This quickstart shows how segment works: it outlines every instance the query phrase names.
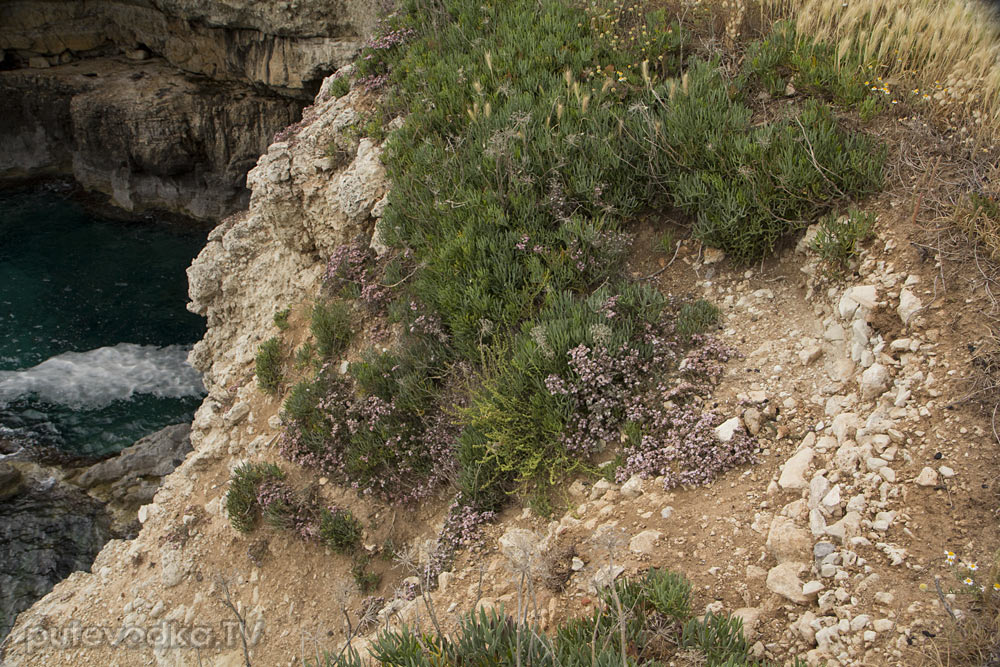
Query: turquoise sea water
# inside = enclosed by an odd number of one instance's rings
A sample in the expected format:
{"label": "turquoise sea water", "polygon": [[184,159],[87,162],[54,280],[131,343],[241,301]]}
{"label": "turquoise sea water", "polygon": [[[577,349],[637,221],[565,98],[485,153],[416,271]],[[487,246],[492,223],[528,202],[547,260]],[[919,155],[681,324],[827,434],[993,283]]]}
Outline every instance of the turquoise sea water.
{"label": "turquoise sea water", "polygon": [[52,190],[0,193],[0,438],[19,444],[43,444],[86,456],[110,453],[165,425],[190,419],[204,392],[199,374],[186,364],[186,353],[204,332],[204,319],[186,311],[187,289],[185,269],[203,246],[207,230],[193,230],[155,220],[124,222],[94,215],[66,196]]}

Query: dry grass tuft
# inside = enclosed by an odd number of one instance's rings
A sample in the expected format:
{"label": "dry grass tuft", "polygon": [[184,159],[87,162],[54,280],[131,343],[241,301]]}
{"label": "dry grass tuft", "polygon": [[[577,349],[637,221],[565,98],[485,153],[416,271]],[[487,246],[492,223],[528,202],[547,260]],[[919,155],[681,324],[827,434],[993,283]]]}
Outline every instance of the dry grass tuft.
{"label": "dry grass tuft", "polygon": [[992,168],[992,173],[986,176],[975,190],[971,191],[956,203],[952,212],[952,222],[972,238],[977,238],[985,245],[994,261],[1000,260],[1000,166]]}
{"label": "dry grass tuft", "polygon": [[771,12],[795,19],[798,32],[837,45],[839,59],[843,62],[848,54],[860,55],[863,66],[874,66],[883,80],[871,84],[901,99],[914,97],[933,103],[949,117],[971,120],[992,135],[1000,135],[1000,17],[993,6],[983,0],[851,0],[762,0]]}
{"label": "dry grass tuft", "polygon": [[967,612],[952,608],[945,598],[941,597],[948,615],[944,629],[923,652],[923,664],[945,667],[956,667],[960,665],[970,665],[994,667],[1000,664],[1000,596],[994,590],[992,584],[1000,580],[1000,553],[993,558],[989,571],[983,579],[987,584],[982,594],[975,594]]}

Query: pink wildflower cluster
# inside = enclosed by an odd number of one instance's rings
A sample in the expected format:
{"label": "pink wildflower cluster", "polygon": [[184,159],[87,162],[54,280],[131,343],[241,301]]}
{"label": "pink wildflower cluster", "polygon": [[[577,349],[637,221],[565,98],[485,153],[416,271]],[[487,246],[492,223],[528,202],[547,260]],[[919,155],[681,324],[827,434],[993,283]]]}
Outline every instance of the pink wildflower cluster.
{"label": "pink wildflower cluster", "polygon": [[389,81],[389,74],[372,74],[359,78],[357,81],[357,85],[362,88],[368,93],[372,93],[377,91],[384,87]]}
{"label": "pink wildflower cluster", "polygon": [[449,508],[449,513],[437,541],[437,545],[423,574],[422,580],[433,586],[437,580],[437,575],[446,570],[460,548],[478,548],[482,546],[482,526],[496,519],[496,513],[492,511],[483,511],[469,505],[463,504],[456,499]]}
{"label": "pink wildflower cluster", "polygon": [[681,376],[672,388],[661,383],[629,411],[629,420],[641,426],[642,435],[626,442],[624,449],[624,463],[616,470],[616,479],[623,482],[636,473],[644,478],[663,476],[665,487],[706,484],[726,470],[756,461],[757,441],[741,428],[726,444],[719,441],[713,428],[724,420],[716,411],[704,411],[699,407],[721,376],[725,362],[736,353],[713,336],[694,336],[695,347],[688,351],[678,366]]}
{"label": "pink wildflower cluster", "polygon": [[398,15],[390,14],[377,22],[372,36],[367,42],[365,46],[370,52],[364,56],[364,60],[370,60],[376,55],[372,52],[389,50],[404,44],[417,34],[411,28],[392,28],[392,20]]}
{"label": "pink wildflower cluster", "polygon": [[275,479],[267,479],[258,487],[257,502],[265,516],[271,522],[283,529],[289,530],[303,539],[313,539],[318,536],[319,528],[318,518],[319,514],[319,507],[314,503],[302,501],[283,480]]}
{"label": "pink wildflower cluster", "polygon": [[389,300],[389,289],[380,283],[374,264],[373,252],[358,241],[339,246],[330,257],[325,274],[325,282],[336,289],[355,288],[360,302],[373,312],[381,311]]}
{"label": "pink wildflower cluster", "polygon": [[413,503],[432,494],[454,475],[456,465],[453,450],[459,427],[440,410],[432,409],[421,415],[404,414],[395,399],[388,401],[376,395],[356,396],[352,383],[337,378],[325,384],[327,394],[319,399],[311,424],[293,420],[287,424],[279,440],[279,450],[286,459],[338,479],[364,494],[373,494],[392,502]]}
{"label": "pink wildflower cluster", "polygon": [[[550,375],[544,381],[550,394],[563,396],[570,402],[573,415],[561,437],[568,452],[583,456],[602,450],[607,442],[617,442],[622,424],[626,421],[635,421],[644,417],[645,385],[649,376],[665,374],[677,358],[676,343],[669,334],[672,330],[669,324],[663,324],[664,332],[658,332],[656,327],[648,326],[639,338],[646,349],[642,351],[634,344],[625,344],[614,350],[596,340],[600,331],[594,330],[595,345],[591,347],[582,344],[569,351],[569,377]],[[614,318],[618,297],[610,297],[600,308],[608,319]]]}
{"label": "pink wildflower cluster", "polygon": [[578,238],[573,238],[567,246],[567,253],[574,266],[580,273],[589,274],[602,274],[608,271],[609,264],[614,265],[624,256],[632,242],[632,236],[624,232],[614,231],[604,231],[598,233],[592,242],[585,244]]}

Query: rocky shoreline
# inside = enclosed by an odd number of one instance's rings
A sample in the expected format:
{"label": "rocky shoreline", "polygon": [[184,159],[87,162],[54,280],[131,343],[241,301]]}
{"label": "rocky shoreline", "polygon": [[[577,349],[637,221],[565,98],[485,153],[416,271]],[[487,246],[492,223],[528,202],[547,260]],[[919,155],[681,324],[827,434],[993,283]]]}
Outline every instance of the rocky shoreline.
{"label": "rocky shoreline", "polygon": [[140,527],[137,517],[139,507],[151,501],[161,482],[190,452],[190,424],[176,424],[147,436],[115,455],[95,463],[44,451],[9,454],[0,463],[0,639],[9,632],[17,615],[74,571],[90,569],[93,559],[109,540],[134,538]]}

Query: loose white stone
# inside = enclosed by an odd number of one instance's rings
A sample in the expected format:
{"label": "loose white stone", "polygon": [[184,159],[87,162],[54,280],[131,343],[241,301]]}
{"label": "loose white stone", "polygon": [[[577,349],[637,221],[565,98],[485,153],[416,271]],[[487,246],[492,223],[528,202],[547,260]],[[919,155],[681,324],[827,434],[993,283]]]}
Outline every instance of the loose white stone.
{"label": "loose white stone", "polygon": [[925,466],[914,480],[917,485],[925,487],[933,487],[938,485],[938,474],[932,467]]}
{"label": "loose white stone", "polygon": [[624,497],[629,498],[635,498],[639,496],[643,493],[643,481],[641,477],[637,475],[633,475],[621,486],[621,492]]}
{"label": "loose white stone", "polygon": [[870,400],[876,398],[886,391],[890,380],[888,370],[882,365],[878,363],[874,363],[866,369],[861,376],[860,387],[863,400]]}
{"label": "loose white stone", "polygon": [[841,499],[840,485],[836,484],[823,498],[821,503],[828,508],[834,508],[840,505]]}
{"label": "loose white stone", "polygon": [[877,304],[877,288],[873,285],[863,285],[850,288],[847,293],[853,301],[857,303],[860,307],[870,310],[874,308]]}
{"label": "loose white stone", "polygon": [[785,516],[777,516],[772,520],[765,545],[768,552],[772,554],[779,563],[789,561],[801,561],[807,558],[812,546],[812,541],[809,534],[804,530],[796,526],[795,522]]}
{"label": "loose white stone", "polygon": [[804,596],[814,600],[825,587],[820,581],[813,580],[804,584],[802,588],[802,592]]}
{"label": "loose white stone", "polygon": [[922,309],[922,301],[908,289],[904,287],[900,293],[900,302],[897,309],[897,313],[904,325],[908,325],[915,314]]}
{"label": "loose white stone", "polygon": [[857,632],[863,629],[869,625],[871,621],[870,617],[866,614],[859,614],[850,620],[850,628],[852,632]]}
{"label": "loose white stone", "polygon": [[806,564],[789,561],[777,565],[768,572],[766,580],[766,585],[769,590],[793,602],[800,604],[806,604],[810,599],[803,594],[803,584],[798,576],[800,572],[809,568]]}
{"label": "loose white stone", "polygon": [[236,424],[243,420],[249,413],[251,408],[248,402],[240,402],[236,404],[226,412],[223,418],[226,425],[231,426]]}
{"label": "loose white stone", "polygon": [[715,435],[720,442],[727,443],[731,441],[734,436],[736,431],[740,428],[740,421],[739,417],[732,417],[715,428]]}
{"label": "loose white stone", "polygon": [[809,365],[819,359],[823,351],[822,347],[818,345],[811,345],[798,352],[798,354],[800,361],[803,365]]}
{"label": "loose white stone", "polygon": [[656,544],[662,536],[661,532],[654,530],[645,530],[635,536],[630,540],[629,549],[634,553],[648,555],[653,553],[656,549]]}
{"label": "loose white stone", "polygon": [[814,456],[814,450],[810,447],[806,447],[801,449],[786,462],[779,478],[778,484],[782,489],[789,490],[798,490],[806,487],[805,473],[809,466]]}

